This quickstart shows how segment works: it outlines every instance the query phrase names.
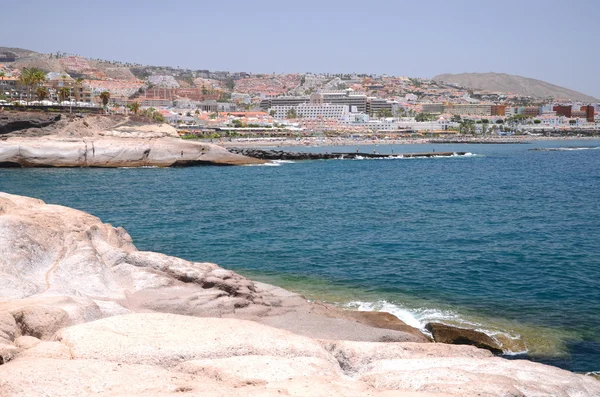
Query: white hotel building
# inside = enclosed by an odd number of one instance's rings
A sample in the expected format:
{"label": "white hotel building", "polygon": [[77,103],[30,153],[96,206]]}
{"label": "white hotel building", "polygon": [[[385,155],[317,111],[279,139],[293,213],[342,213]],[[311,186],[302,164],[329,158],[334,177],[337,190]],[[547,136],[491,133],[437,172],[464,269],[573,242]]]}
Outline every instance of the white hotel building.
{"label": "white hotel building", "polygon": [[277,105],[270,108],[271,111],[275,111],[274,118],[277,119],[284,119],[288,117],[289,111],[293,109],[296,111],[296,115],[298,119],[318,119],[341,120],[347,118],[350,112],[348,105],[324,104],[314,104],[304,103],[297,105],[285,105],[281,106]]}

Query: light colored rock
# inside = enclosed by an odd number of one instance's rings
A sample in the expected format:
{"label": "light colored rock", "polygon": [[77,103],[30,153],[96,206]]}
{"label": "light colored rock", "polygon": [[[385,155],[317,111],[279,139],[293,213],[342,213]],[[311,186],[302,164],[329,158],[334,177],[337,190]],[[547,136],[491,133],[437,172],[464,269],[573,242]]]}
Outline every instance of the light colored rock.
{"label": "light colored rock", "polygon": [[42,341],[34,346],[21,352],[19,355],[19,358],[28,357],[45,358],[66,359],[71,359],[71,354],[69,348],[64,344],[58,342],[54,342]]}
{"label": "light colored rock", "polygon": [[[16,360],[9,365],[0,366],[0,396],[5,397],[56,396],[73,397],[94,395],[105,396],[154,396],[179,395],[218,395],[205,393],[219,388],[217,382],[201,378],[196,381],[192,375],[171,372],[160,367],[139,365],[134,365],[96,360],[75,360],[39,358],[30,357]],[[223,387],[228,392],[233,388]]]}
{"label": "light colored rock", "polygon": [[35,346],[40,343],[41,343],[41,340],[35,337],[25,335],[27,336],[21,336],[16,339],[15,338],[14,345],[16,346],[23,349],[29,349]]}
{"label": "light colored rock", "polygon": [[371,365],[375,362],[385,360],[403,360],[419,358],[430,358],[455,357],[471,359],[478,359],[491,357],[493,356],[489,351],[469,346],[438,344],[406,343],[374,343],[347,341],[322,341],[322,345],[328,352],[334,356],[345,373],[351,376],[359,376],[364,373],[370,371]]}
{"label": "light colored rock", "polygon": [[266,316],[256,320],[267,325],[292,331],[302,335],[308,336],[321,339],[340,339],[356,341],[402,342],[418,342],[425,343],[429,341],[423,336],[411,333],[367,326],[357,322],[341,318],[330,317],[314,312],[306,313],[291,312],[280,315],[274,316]]}
{"label": "light colored rock", "polygon": [[212,359],[236,356],[263,355],[281,357],[312,357],[336,362],[316,341],[285,331],[265,326],[251,321],[230,319],[202,318],[161,313],[148,313],[116,316],[64,329],[56,333],[56,339],[70,347],[73,359],[98,359],[125,363],[157,365],[171,367],[183,362],[198,359]]}
{"label": "light colored rock", "polygon": [[[461,396],[470,395],[493,396],[567,396],[572,397],[600,395],[600,382],[592,378],[531,362],[504,360],[476,347],[425,343],[389,343],[338,341],[319,341],[245,320],[193,317],[162,313],[141,313],[112,317],[66,328],[57,332],[55,342],[42,342],[23,352],[9,345],[2,355],[10,361],[0,367],[0,391],[11,395],[25,395],[26,391],[71,395],[96,393],[103,395],[126,395],[139,392],[148,395],[164,395],[175,392],[222,396],[228,395],[353,396]],[[33,367],[39,376],[32,376]]]}
{"label": "light colored rock", "polygon": [[56,331],[72,323],[67,312],[57,307],[45,306],[28,306],[12,312],[16,322],[21,331],[21,335],[29,335],[41,339],[47,339],[53,336]]}
{"label": "light colored rock", "polygon": [[0,311],[0,344],[8,344],[12,342],[15,338],[18,332],[18,327],[14,318],[11,313]]}
{"label": "light colored rock", "polygon": [[253,356],[239,356],[216,359],[193,360],[182,363],[177,367],[178,371],[194,374],[202,374],[222,381],[237,382],[255,382],[264,384],[296,378],[321,376],[330,377],[341,377],[342,373],[338,365],[330,360],[312,357],[291,357]]}
{"label": "light colored rock", "polygon": [[364,373],[359,379],[376,388],[437,392],[441,391],[455,395],[506,396],[538,396],[579,397],[600,395],[600,382],[593,379],[556,368],[527,361],[511,361],[499,358],[478,359],[450,357],[432,358],[422,359],[386,360],[371,364],[370,370]]}
{"label": "light colored rock", "polygon": [[235,397],[278,397],[285,396],[306,397],[310,396],[325,397],[337,396],[350,397],[443,397],[446,394],[436,394],[375,390],[362,383],[327,377],[305,377],[266,384],[262,382],[252,382],[220,381],[202,374],[191,374],[174,371],[155,366],[109,362],[97,360],[70,360],[35,358],[19,358],[8,365],[0,367],[0,397],[45,397],[49,396],[76,397],[93,395],[102,397],[133,396],[163,397],[170,396]]}
{"label": "light colored rock", "polygon": [[[419,337],[398,331],[381,329],[357,323],[356,319],[331,306],[310,303],[299,295],[261,283],[257,284],[233,272],[205,262],[191,262],[157,253],[137,251],[127,231],[101,222],[98,218],[86,213],[57,205],[47,205],[40,200],[0,193],[0,312],[16,313],[28,306],[40,306],[54,311],[55,316],[45,316],[53,321],[36,329],[27,326],[23,334],[47,338],[66,324],[79,324],[114,315],[135,312],[165,312],[196,316],[233,317],[259,321],[310,337],[372,341],[417,341]],[[68,314],[68,320],[62,316],[61,309]]]}
{"label": "light colored rock", "polygon": [[59,167],[146,167],[150,166],[163,167],[212,164],[217,165],[234,165],[263,164],[265,161],[231,153],[222,147],[212,144],[169,137],[148,139],[149,138],[122,138],[123,134],[112,134],[114,137],[100,136],[81,138],[69,138],[53,136],[30,138],[12,137],[0,142],[0,163],[9,163],[18,164],[23,167],[42,167],[46,166]]}
{"label": "light colored rock", "polygon": [[[263,283],[257,283],[210,263],[190,262],[160,254],[137,251],[126,231],[102,223],[98,218],[69,208],[45,204],[38,200],[0,193],[0,396],[77,396],[95,394],[107,396],[130,395],[166,396],[174,393],[209,396],[402,396],[406,395],[557,396],[600,396],[600,381],[537,363],[504,360],[476,347],[425,343],[381,343],[372,341],[423,341],[418,334],[369,326],[373,319],[355,317],[328,305],[308,302],[300,296]],[[377,319],[378,325],[401,329],[401,323]],[[39,343],[33,336],[50,339]]]}

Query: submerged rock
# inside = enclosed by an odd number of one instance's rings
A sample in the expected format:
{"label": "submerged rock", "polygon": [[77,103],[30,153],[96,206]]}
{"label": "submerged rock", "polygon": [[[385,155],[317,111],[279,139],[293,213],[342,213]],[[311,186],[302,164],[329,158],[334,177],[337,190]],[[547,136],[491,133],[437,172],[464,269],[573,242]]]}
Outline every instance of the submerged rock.
{"label": "submerged rock", "polygon": [[502,348],[499,343],[484,333],[470,329],[461,328],[439,323],[428,323],[425,328],[432,333],[435,342],[442,343],[464,345],[471,345],[488,350],[495,354],[502,354],[503,352]]}

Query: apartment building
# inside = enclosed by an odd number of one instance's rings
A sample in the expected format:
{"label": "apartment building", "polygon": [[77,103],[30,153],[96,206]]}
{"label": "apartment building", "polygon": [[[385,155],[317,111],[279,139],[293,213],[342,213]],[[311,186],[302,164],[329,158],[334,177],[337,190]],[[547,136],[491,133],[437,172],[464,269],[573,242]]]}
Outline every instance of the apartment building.
{"label": "apartment building", "polygon": [[494,116],[505,116],[506,114],[506,105],[492,105],[491,108],[491,115]]}
{"label": "apartment building", "polygon": [[422,106],[422,111],[423,113],[436,114],[442,114],[444,111],[444,105],[441,103],[423,103]]}
{"label": "apartment building", "polygon": [[321,92],[323,103],[328,103],[338,105],[347,105],[354,112],[367,113],[367,95],[363,93],[355,92],[351,89],[341,91],[337,91]]}
{"label": "apartment building", "polygon": [[367,99],[367,113],[374,116],[378,115],[381,111],[385,110],[389,111],[391,115],[395,114],[398,109],[399,103],[385,99],[371,97]]}
{"label": "apartment building", "polygon": [[259,105],[261,109],[265,110],[265,111],[277,106],[295,106],[304,103],[310,103],[310,97],[306,96],[279,96],[281,97],[267,98],[262,100]]}
{"label": "apartment building", "polygon": [[595,122],[595,107],[591,105],[586,105],[588,106],[582,106],[580,110],[584,112],[585,112],[587,121],[590,122]]}
{"label": "apartment building", "polygon": [[491,104],[450,104],[445,106],[444,107],[444,113],[455,115],[472,115],[491,116],[492,112]]}
{"label": "apartment building", "polygon": [[25,87],[19,85],[17,77],[8,77],[6,76],[0,79],[0,94],[5,97],[9,100],[27,99],[27,93]]}
{"label": "apartment building", "polygon": [[349,113],[349,109],[348,105],[322,104],[311,104],[303,103],[298,105],[288,105],[282,106],[278,105],[270,108],[271,111],[274,111],[274,118],[279,119],[287,118],[289,113],[292,109],[295,110],[297,118],[302,119],[323,119],[340,120],[345,118]]}

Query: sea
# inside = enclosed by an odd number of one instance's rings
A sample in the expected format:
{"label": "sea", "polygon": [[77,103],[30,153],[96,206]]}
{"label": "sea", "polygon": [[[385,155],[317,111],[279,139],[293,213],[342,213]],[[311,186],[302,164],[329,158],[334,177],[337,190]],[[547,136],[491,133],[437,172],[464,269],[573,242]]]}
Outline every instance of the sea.
{"label": "sea", "polygon": [[[428,322],[443,322],[484,331],[502,343],[507,357],[526,358],[582,373],[600,371],[600,140],[563,140],[513,144],[470,144],[384,145],[336,147],[286,147],[281,150],[369,152],[390,154],[390,158],[379,159],[276,162],[263,166],[167,168],[82,169],[0,169],[0,191],[39,198],[49,203],[68,206],[92,213],[104,221],[127,229],[139,250],[156,251],[194,261],[211,261],[251,278],[284,287],[308,298],[353,309],[388,311],[413,326],[423,329]],[[433,152],[467,152],[463,155],[427,158],[400,158],[400,153]]]}

